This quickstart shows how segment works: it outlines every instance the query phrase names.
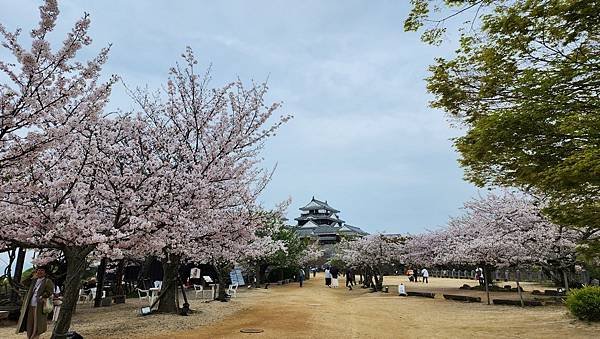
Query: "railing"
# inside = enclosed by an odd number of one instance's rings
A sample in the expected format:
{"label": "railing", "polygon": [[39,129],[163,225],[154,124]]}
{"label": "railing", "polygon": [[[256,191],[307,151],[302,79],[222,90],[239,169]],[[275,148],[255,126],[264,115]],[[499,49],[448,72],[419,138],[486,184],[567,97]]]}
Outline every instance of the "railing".
{"label": "railing", "polygon": [[[476,275],[475,270],[466,270],[448,269],[446,270],[431,270],[429,273],[431,277],[462,279],[475,279]],[[552,279],[540,270],[520,270],[520,277],[521,281],[542,282],[551,280]],[[492,272],[492,277],[497,281],[502,281],[506,280],[511,281],[516,281],[516,270],[496,270]],[[590,279],[588,271],[581,271],[572,275],[573,280],[583,283],[587,283]]]}

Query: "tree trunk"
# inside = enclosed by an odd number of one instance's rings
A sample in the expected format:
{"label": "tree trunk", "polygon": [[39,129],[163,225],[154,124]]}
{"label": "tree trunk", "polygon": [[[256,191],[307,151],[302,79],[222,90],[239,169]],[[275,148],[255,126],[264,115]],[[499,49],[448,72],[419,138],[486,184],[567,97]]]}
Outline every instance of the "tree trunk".
{"label": "tree trunk", "polygon": [[97,289],[96,295],[94,299],[94,307],[100,307],[101,305],[104,283],[106,268],[108,260],[105,256],[104,258],[101,259],[100,264],[97,271],[96,278],[96,291]]}
{"label": "tree trunk", "polygon": [[565,290],[565,292],[568,292],[569,290],[568,276],[567,269],[563,269],[563,278]]}
{"label": "tree trunk", "polygon": [[377,266],[373,273],[373,274],[375,278],[375,282],[376,286],[375,290],[378,291],[382,291],[383,289],[383,282],[384,276],[382,272],[382,268],[378,266]]}
{"label": "tree trunk", "polygon": [[222,265],[215,266],[218,276],[219,287],[218,292],[218,296],[216,299],[223,302],[228,301],[228,297],[227,293],[229,278],[229,273],[232,268],[230,264],[220,264]]}
{"label": "tree trunk", "polygon": [[17,284],[21,284],[22,275],[26,253],[26,249],[25,249],[21,247],[18,250],[17,258],[16,260],[14,272],[13,279]]}
{"label": "tree trunk", "polygon": [[267,271],[269,269],[269,265],[267,264],[261,264],[259,274],[260,279],[256,281],[259,285],[263,283],[269,283],[269,275]]}
{"label": "tree trunk", "polygon": [[521,306],[522,307],[524,307],[524,302],[522,293],[520,285],[520,272],[518,269],[515,273],[515,278],[518,292],[520,300]]}
{"label": "tree trunk", "polygon": [[158,312],[165,313],[178,313],[178,311],[176,303],[178,275],[179,266],[181,257],[174,255],[170,255],[170,260],[165,257],[162,261],[163,269],[164,273],[162,286],[161,289],[161,296],[158,308]]}
{"label": "tree trunk", "polygon": [[67,266],[67,270],[65,282],[65,286],[63,292],[63,300],[60,313],[52,334],[52,339],[66,338],[66,334],[70,327],[72,316],[75,310],[82,278],[86,267],[86,257],[93,249],[93,247],[85,247],[81,248],[68,248],[63,250]]}
{"label": "tree trunk", "polygon": [[[180,277],[178,275],[178,281],[184,301],[183,308],[182,306],[180,315],[187,315],[190,313],[190,309],[189,307],[190,305],[186,294],[185,289],[182,282],[181,281]],[[177,300],[179,299],[178,297]]]}
{"label": "tree trunk", "polygon": [[487,304],[490,305],[489,285],[489,279],[491,274],[489,267],[485,265],[483,265],[483,267],[484,273],[483,271],[485,288],[487,299]]}
{"label": "tree trunk", "polygon": [[256,273],[255,280],[256,278],[255,286],[253,287],[257,288],[260,286],[262,278],[262,266],[261,264],[257,264],[256,267]]}
{"label": "tree trunk", "polygon": [[[123,283],[122,285],[124,275],[125,263],[124,259],[122,259],[118,261],[118,262],[115,274],[113,293],[114,296],[123,296],[125,293],[123,287]],[[118,298],[118,300],[125,302],[124,301],[126,300]]]}
{"label": "tree trunk", "polygon": [[[25,258],[26,254],[26,250],[24,248],[20,247],[18,250],[13,277],[13,281],[17,286],[21,286],[21,281]],[[21,296],[13,289],[11,292],[11,300],[12,302],[20,304]]]}
{"label": "tree trunk", "polygon": [[137,288],[144,290],[148,288],[150,287],[145,286],[144,282],[147,276],[150,269],[152,263],[155,259],[155,257],[153,256],[149,256],[145,258],[145,259],[141,269],[138,275],[137,282]]}
{"label": "tree trunk", "polygon": [[375,281],[374,290],[376,291],[380,291],[382,288],[382,283],[379,279],[379,277],[377,273],[375,273],[374,272],[373,277]]}

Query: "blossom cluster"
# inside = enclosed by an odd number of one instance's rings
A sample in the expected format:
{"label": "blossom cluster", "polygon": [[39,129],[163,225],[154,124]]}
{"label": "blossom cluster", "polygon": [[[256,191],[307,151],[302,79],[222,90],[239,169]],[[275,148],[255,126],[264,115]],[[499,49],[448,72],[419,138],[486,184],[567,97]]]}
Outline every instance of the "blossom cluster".
{"label": "blossom cluster", "polygon": [[109,49],[105,48],[93,59],[82,62],[75,58],[79,51],[92,43],[88,33],[90,22],[87,14],[76,23],[56,53],[51,50],[47,37],[54,27],[59,11],[55,0],[47,0],[40,10],[40,24],[31,33],[31,49],[19,43],[19,31],[12,33],[0,24],[1,43],[13,56],[14,62],[0,61],[0,69],[10,81],[0,86],[0,238],[1,245],[62,250],[77,249],[80,253],[113,258],[174,255],[197,261],[234,260],[242,255],[256,255],[282,246],[268,238],[258,239],[255,232],[261,225],[257,197],[268,182],[271,173],[260,168],[260,153],[264,144],[291,116],[272,117],[281,103],[266,104],[265,99],[268,87],[265,83],[246,85],[238,80],[218,88],[210,87],[210,71],[201,76],[196,73],[196,59],[189,47],[182,56],[185,63],[172,68],[162,91],[134,90],[130,95],[139,108],[135,111],[103,114],[117,76],[100,83],[102,67],[107,60]]}
{"label": "blossom cluster", "polygon": [[576,244],[581,237],[579,232],[552,223],[542,215],[540,202],[530,196],[520,193],[504,191],[499,193],[491,193],[486,196],[471,200],[464,205],[465,214],[452,218],[445,228],[411,236],[407,242],[405,261],[421,265],[478,265],[483,264],[500,267],[527,264],[545,265],[549,263],[557,263],[568,266],[574,262]]}

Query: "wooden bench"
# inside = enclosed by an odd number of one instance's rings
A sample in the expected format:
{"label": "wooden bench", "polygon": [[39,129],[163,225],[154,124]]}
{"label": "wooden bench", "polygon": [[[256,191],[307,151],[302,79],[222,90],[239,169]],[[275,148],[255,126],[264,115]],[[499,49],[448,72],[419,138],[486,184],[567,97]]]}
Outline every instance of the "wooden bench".
{"label": "wooden bench", "polygon": [[[513,300],[497,299],[493,299],[493,304],[498,305],[506,305],[521,306],[521,304],[520,300]],[[542,306],[545,304],[541,301],[537,300],[524,300],[524,305],[527,306]]]}
{"label": "wooden bench", "polygon": [[481,302],[481,298],[479,297],[473,297],[469,296],[457,295],[443,294],[443,297],[448,300],[452,300],[466,302]]}
{"label": "wooden bench", "polygon": [[544,290],[544,295],[549,296],[565,296],[565,294],[564,292],[560,292],[557,290]]}
{"label": "wooden bench", "polygon": [[423,292],[407,291],[407,295],[409,296],[413,296],[431,298],[435,298],[435,293],[429,292]]}
{"label": "wooden bench", "polygon": [[3,305],[1,306],[0,307],[0,319],[3,323],[4,322],[8,320],[18,320],[20,313],[20,307],[15,305]]}

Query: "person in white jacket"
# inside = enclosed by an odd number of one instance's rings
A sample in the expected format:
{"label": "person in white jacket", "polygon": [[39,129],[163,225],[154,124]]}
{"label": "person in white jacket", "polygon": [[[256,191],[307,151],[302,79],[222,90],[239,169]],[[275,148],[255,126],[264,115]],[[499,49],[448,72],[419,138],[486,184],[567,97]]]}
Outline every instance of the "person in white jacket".
{"label": "person in white jacket", "polygon": [[421,270],[422,280],[423,282],[428,283],[428,272],[426,268],[424,268]]}
{"label": "person in white jacket", "polygon": [[332,275],[331,275],[329,267],[328,266],[325,270],[325,282],[326,286],[331,287],[331,281]]}

